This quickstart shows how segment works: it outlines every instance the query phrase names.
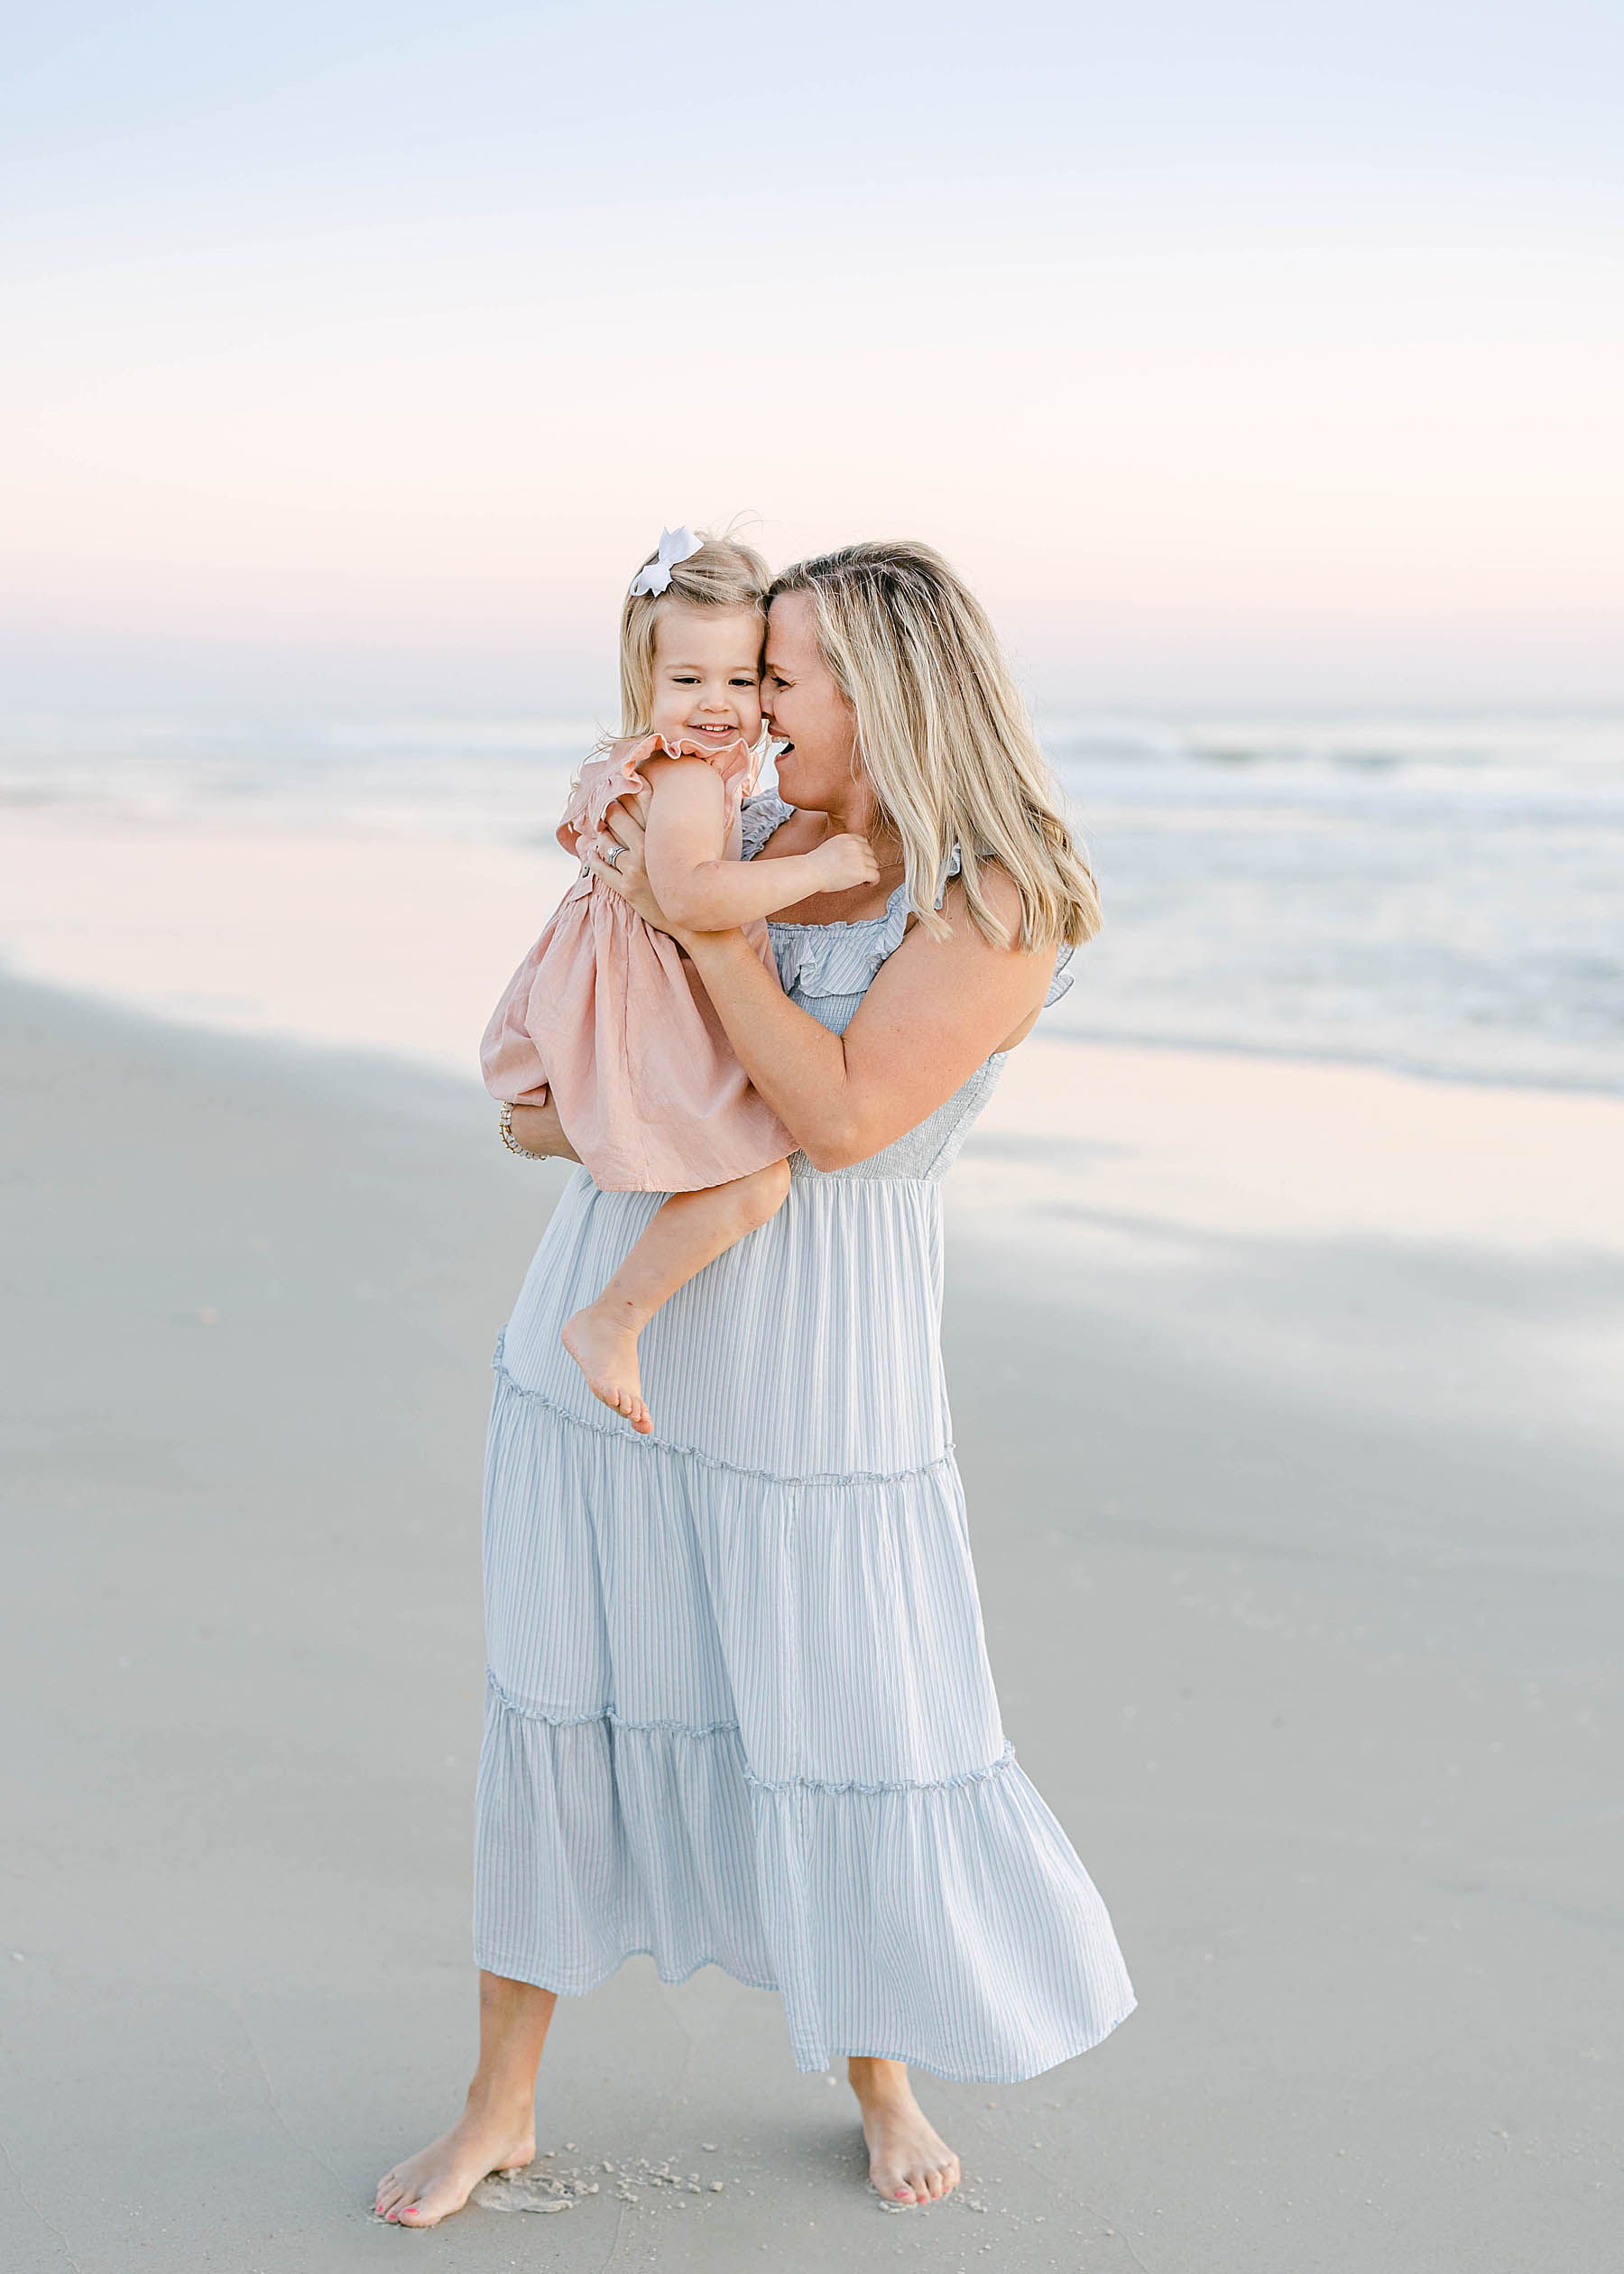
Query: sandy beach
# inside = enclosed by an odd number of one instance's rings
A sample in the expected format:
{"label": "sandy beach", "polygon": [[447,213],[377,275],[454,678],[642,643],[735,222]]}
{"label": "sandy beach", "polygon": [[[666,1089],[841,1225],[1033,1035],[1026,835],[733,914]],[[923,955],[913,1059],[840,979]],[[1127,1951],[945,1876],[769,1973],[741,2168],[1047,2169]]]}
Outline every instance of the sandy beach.
{"label": "sandy beach", "polygon": [[[1618,9],[873,7],[208,5],[19,10],[5,46],[0,478],[0,2274],[1624,2274],[1624,330]],[[733,809],[735,731],[791,852],[775,957],[794,1018],[743,994],[719,1008],[785,1121],[825,1159],[957,1084],[854,1188],[806,1189],[643,1350],[656,1446],[614,1447],[554,1338],[639,1210],[503,1149],[479,1059],[491,1013],[582,870],[557,833],[592,756],[658,728],[699,768],[649,783],[665,907],[706,921]],[[558,2009],[540,2067],[537,2158],[428,2231],[375,2218],[380,2181],[457,2124],[478,2055],[474,1802],[490,1696],[480,1947],[501,1966],[585,1982],[628,1942],[727,1956],[791,2001],[706,1966],[668,1984],[646,1954]],[[730,1104],[663,1010],[616,911],[587,1009],[606,1120],[703,1094],[705,1159]],[[1007,2075],[1092,2037],[1128,2002],[1096,1907],[1031,1805],[1029,1777],[1104,1900],[1137,2002],[1093,2049],[1016,2086],[913,2078],[936,2140],[876,2140],[877,2194],[846,2075],[795,2068],[844,2045]],[[987,864],[1020,892],[1024,942],[1090,936],[996,1084],[959,1076],[1052,974],[1001,958]],[[493,1354],[504,1346],[489,1673],[481,1558]],[[945,1355],[963,1535],[927,1317],[945,1163]],[[489,2031],[475,2112],[507,2110],[519,2029]],[[962,1549],[966,1537],[1013,1777],[997,1743]]]}
{"label": "sandy beach", "polygon": [[482,1683],[477,1530],[486,1357],[558,1183],[502,1153],[477,1089],[431,1069],[178,1027],[17,979],[0,986],[6,1086],[6,1713],[18,1766],[5,1820],[4,2261],[8,2269],[356,2269],[405,2251],[452,2268],[947,2266],[1227,2274],[1599,2268],[1616,2236],[1623,1433],[1610,1390],[1624,1320],[1624,1239],[1609,1168],[1624,1151],[1624,1103],[1411,1082],[1365,1070],[1052,1044],[1022,1054],[951,1183],[947,1356],[990,1642],[1010,1734],[1111,1903],[1141,2004],[1104,2048],[1021,2088],[920,2087],[967,2168],[964,2193],[935,2209],[886,2214],[870,2193],[845,2088],[792,2069],[777,2001],[711,1971],[668,1989],[638,1960],[591,1999],[562,2005],[544,2066],[536,2184],[501,2189],[423,2241],[370,2221],[374,2175],[454,2112],[470,2050],[468,1838]]}

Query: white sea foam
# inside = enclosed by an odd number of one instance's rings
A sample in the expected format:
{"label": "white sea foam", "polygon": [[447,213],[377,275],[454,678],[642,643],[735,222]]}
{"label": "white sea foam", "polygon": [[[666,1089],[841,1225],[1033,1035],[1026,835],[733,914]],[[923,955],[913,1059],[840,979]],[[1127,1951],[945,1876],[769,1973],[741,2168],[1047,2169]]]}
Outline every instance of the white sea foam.
{"label": "white sea foam", "polygon": [[[1368,1061],[1470,1078],[1624,1090],[1624,714],[1048,718],[1045,737],[1086,833],[1105,899],[1109,928],[1079,964],[1084,982],[1051,1018],[1050,1031]],[[322,838],[431,839],[506,849],[549,847],[570,771],[595,735],[592,721],[541,718],[475,722],[386,721],[291,729],[13,722],[0,730],[0,802],[29,835],[137,829],[150,848],[157,833],[271,832]],[[43,969],[38,941],[0,911],[0,947]]]}

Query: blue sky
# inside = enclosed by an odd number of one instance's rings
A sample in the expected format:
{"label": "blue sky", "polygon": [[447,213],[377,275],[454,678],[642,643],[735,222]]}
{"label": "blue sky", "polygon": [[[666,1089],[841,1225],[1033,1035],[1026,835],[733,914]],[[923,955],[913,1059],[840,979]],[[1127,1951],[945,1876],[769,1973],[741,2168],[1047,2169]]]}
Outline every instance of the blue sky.
{"label": "blue sky", "polygon": [[1619,294],[1624,14],[1599,8],[1043,6],[318,8],[63,7],[12,25],[0,110],[0,273],[13,341],[0,381],[0,578],[11,701],[569,707],[604,683],[617,590],[661,521],[750,512],[778,558],[858,535],[914,533],[943,544],[989,597],[1037,690],[1064,700],[1621,698],[1619,610],[1624,589],[1624,295]]}

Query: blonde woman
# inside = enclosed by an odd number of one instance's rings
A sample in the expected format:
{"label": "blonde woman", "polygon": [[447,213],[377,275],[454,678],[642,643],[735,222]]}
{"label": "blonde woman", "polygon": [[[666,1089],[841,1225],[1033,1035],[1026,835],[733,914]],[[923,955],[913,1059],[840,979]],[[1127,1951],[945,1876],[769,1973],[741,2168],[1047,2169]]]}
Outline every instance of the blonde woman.
{"label": "blonde woman", "polygon": [[[579,1170],[554,1214],[499,1345],[487,1473],[488,1715],[477,1804],[476,1955],[481,1969],[481,2059],[459,2123],[381,2183],[382,2216],[428,2226],[460,2206],[481,2177],[532,2157],[537,2069],[557,1995],[586,1992],[640,1951],[675,1982],[708,1962],[780,1994],[798,2067],[846,2063],[881,2197],[900,2206],[943,2196],[960,2168],[913,2097],[909,2064],[956,2081],[1017,2082],[1097,2044],[1134,2006],[1105,1906],[1004,1739],[986,1658],[940,1362],[941,1179],[1011,1051],[1066,982],[1058,967],[1098,926],[1097,901],[989,621],[945,561],[922,545],[859,545],[789,569],[771,589],[763,698],[780,750],[779,791],[745,807],[745,855],[770,863],[854,832],[872,846],[879,882],[807,896],[770,924],[777,981],[741,932],[684,933],[650,894],[635,814],[613,810],[620,853],[595,872],[689,955],[742,1065],[798,1146],[782,1210],[674,1295],[644,1332],[644,1376],[660,1427],[642,1438],[604,1411],[558,1345],[560,1325],[639,1238],[660,1196],[599,1189]],[[516,1107],[510,1126],[527,1151],[569,1153],[552,1109]]]}

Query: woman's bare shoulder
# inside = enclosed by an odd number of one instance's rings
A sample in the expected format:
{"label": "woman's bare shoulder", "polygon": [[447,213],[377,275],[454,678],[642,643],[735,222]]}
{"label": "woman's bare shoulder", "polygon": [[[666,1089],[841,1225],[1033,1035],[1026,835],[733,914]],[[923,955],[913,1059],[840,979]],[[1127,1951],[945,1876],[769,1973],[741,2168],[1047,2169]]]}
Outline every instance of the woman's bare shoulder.
{"label": "woman's bare shoulder", "polygon": [[[1019,889],[1006,869],[995,859],[988,856],[978,863],[976,874],[981,897],[1014,941],[1019,941],[1022,921],[1022,911]],[[994,953],[1009,952],[986,940],[973,920],[964,877],[961,873],[949,880],[943,903],[943,914],[955,929],[968,929]]]}
{"label": "woman's bare shoulder", "polygon": [[[1003,944],[989,938],[977,919],[962,874],[949,880],[939,911],[948,928],[948,939],[937,944],[952,947],[961,963],[987,964],[1026,972],[1052,966],[1055,948],[1029,951],[1022,942],[1024,913],[1019,889],[1006,870],[996,860],[985,859],[977,869],[977,883],[983,907],[1008,934]],[[929,937],[917,922],[912,928],[910,938]]]}
{"label": "woman's bare shoulder", "polygon": [[1029,995],[1040,1003],[1053,966],[1054,950],[1029,953],[1020,944],[1021,907],[1017,888],[1002,870],[987,863],[979,876],[983,901],[1010,935],[1007,945],[990,939],[975,920],[963,879],[951,880],[940,905],[946,933],[912,920],[903,942],[882,967],[872,992],[885,995],[906,994],[917,1003],[927,995],[938,998],[946,1009],[973,994],[984,1002],[1020,1011]]}

